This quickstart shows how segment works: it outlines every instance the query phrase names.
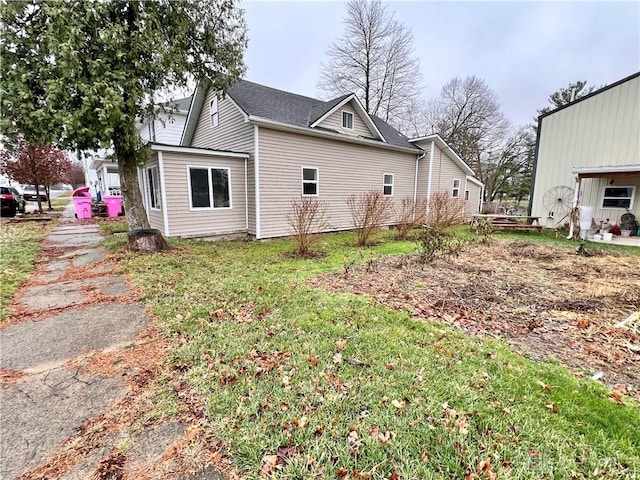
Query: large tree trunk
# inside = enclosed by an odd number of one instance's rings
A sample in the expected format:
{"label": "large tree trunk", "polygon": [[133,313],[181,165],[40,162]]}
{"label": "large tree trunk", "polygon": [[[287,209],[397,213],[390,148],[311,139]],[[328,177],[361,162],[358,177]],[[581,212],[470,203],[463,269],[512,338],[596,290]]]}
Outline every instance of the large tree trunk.
{"label": "large tree trunk", "polygon": [[138,169],[134,156],[130,156],[123,161],[119,157],[119,172],[126,219],[130,230],[149,229],[150,227],[144,205],[138,179]]}

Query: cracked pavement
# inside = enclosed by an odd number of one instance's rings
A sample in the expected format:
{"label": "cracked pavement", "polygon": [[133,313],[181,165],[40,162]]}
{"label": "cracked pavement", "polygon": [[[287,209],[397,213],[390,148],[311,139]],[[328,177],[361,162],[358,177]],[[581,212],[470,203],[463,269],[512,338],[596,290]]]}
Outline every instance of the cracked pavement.
{"label": "cracked pavement", "polygon": [[[52,479],[71,480],[103,477],[102,468],[114,459],[123,458],[127,478],[146,477],[149,472],[167,472],[156,478],[205,479],[228,480],[226,476],[205,460],[190,464],[171,463],[171,452],[187,459],[191,448],[189,437],[200,447],[207,442],[194,435],[193,424],[187,436],[187,423],[178,419],[135,423],[154,406],[144,392],[156,366],[141,363],[143,359],[131,354],[158,340],[141,335],[153,324],[143,304],[136,299],[124,277],[111,273],[115,268],[99,245],[103,237],[95,223],[76,220],[70,203],[60,224],[54,227],[43,243],[43,258],[32,278],[13,296],[14,315],[0,329],[0,370],[3,374],[0,392],[0,479]],[[90,368],[95,358],[95,368]]]}

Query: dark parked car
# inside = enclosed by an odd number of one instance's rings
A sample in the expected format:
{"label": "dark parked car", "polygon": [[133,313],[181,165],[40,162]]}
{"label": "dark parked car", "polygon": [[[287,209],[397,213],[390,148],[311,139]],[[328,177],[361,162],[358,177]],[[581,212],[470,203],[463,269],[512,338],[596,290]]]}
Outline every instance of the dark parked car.
{"label": "dark parked car", "polygon": [[2,216],[12,217],[15,216],[17,212],[24,213],[25,211],[25,201],[22,195],[13,187],[4,187],[0,187],[0,207]]}
{"label": "dark parked car", "polygon": [[[34,186],[25,186],[23,189],[23,195],[25,200],[30,201],[37,201],[37,196],[36,191]],[[39,192],[40,200],[43,202],[48,200],[45,187],[43,186],[39,186]]]}

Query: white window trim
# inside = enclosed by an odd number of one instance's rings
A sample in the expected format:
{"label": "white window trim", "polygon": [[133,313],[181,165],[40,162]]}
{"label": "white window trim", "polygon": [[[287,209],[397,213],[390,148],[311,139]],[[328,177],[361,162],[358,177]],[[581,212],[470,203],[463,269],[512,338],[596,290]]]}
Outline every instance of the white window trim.
{"label": "white window trim", "polygon": [[[190,211],[198,212],[207,211],[231,210],[233,207],[233,195],[232,191],[231,168],[224,166],[198,165],[187,165],[187,178],[186,176],[188,191],[189,207]],[[208,170],[209,188],[209,199],[210,207],[194,207],[192,204],[192,192],[190,174],[190,169]],[[229,207],[214,207],[213,190],[213,185],[211,181],[211,170],[215,170],[213,169],[227,170],[228,174],[229,192]]]}
{"label": "white window trim", "polygon": [[[460,192],[461,180],[459,179],[453,179],[452,196],[454,198],[459,198],[460,196]],[[458,182],[458,186],[456,188],[456,182]]]}
{"label": "white window trim", "polygon": [[215,95],[210,101],[210,125],[213,129],[213,127],[217,127],[219,124],[219,110],[218,99]]}
{"label": "white window trim", "polygon": [[[394,196],[394,191],[395,175],[392,173],[384,173],[383,176],[383,196],[392,197]],[[391,194],[385,194],[384,192],[384,188],[388,186],[392,187],[391,188]],[[391,176],[391,184],[385,183],[385,177],[387,176]]]}
{"label": "white window trim", "polygon": [[[320,189],[319,188],[319,167],[301,166],[301,192],[302,196],[314,197],[318,197]],[[304,180],[304,169],[316,170],[316,180],[314,181]],[[316,194],[304,194],[304,187],[305,183],[314,183],[316,186]]]}
{"label": "white window trim", "polygon": [[[354,113],[346,110],[342,110],[341,113],[341,122],[342,128],[349,130],[353,130],[354,129],[355,117]],[[348,127],[344,125],[344,117],[345,113],[351,116],[351,127]]]}
{"label": "white window trim", "polygon": [[[605,185],[602,190],[601,198],[600,203],[600,208],[607,210],[617,210],[624,211],[633,209],[635,200],[636,186],[634,185]],[[604,206],[604,202],[605,198],[629,198],[627,197],[605,197],[605,192],[607,188],[622,188],[620,189],[630,188],[631,192],[630,203],[628,208],[622,207],[612,207]]]}
{"label": "white window trim", "polygon": [[[158,165],[152,165],[144,168],[144,176],[147,189],[147,202],[150,210],[158,211],[162,211],[162,196],[160,178],[160,170]],[[158,189],[155,193],[155,198],[157,206],[152,206],[152,199],[151,192],[154,191],[153,183],[149,180],[149,173],[153,171],[155,169],[158,185]]]}

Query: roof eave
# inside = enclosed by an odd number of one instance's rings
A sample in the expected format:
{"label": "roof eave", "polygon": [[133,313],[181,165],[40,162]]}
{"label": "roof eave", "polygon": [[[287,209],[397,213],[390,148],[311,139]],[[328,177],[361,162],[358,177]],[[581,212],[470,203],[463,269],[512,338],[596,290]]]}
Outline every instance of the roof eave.
{"label": "roof eave", "polygon": [[302,127],[283,123],[256,116],[251,115],[247,118],[250,122],[259,126],[263,126],[279,130],[319,137],[332,139],[349,143],[353,143],[404,152],[414,154],[422,153],[421,148],[409,148],[393,145],[389,143],[375,140],[370,140],[360,137],[346,135],[323,130],[318,130],[308,127]]}
{"label": "roof eave", "polygon": [[466,174],[471,176],[475,178],[475,172],[469,166],[442,138],[439,134],[436,133],[422,137],[419,137],[407,140],[411,143],[414,143],[422,141],[433,141],[437,143],[454,161]]}
{"label": "roof eave", "polygon": [[640,175],[640,164],[630,164],[626,165],[617,165],[593,167],[572,167],[572,174],[577,175],[583,178],[594,178],[612,176],[623,176]]}

